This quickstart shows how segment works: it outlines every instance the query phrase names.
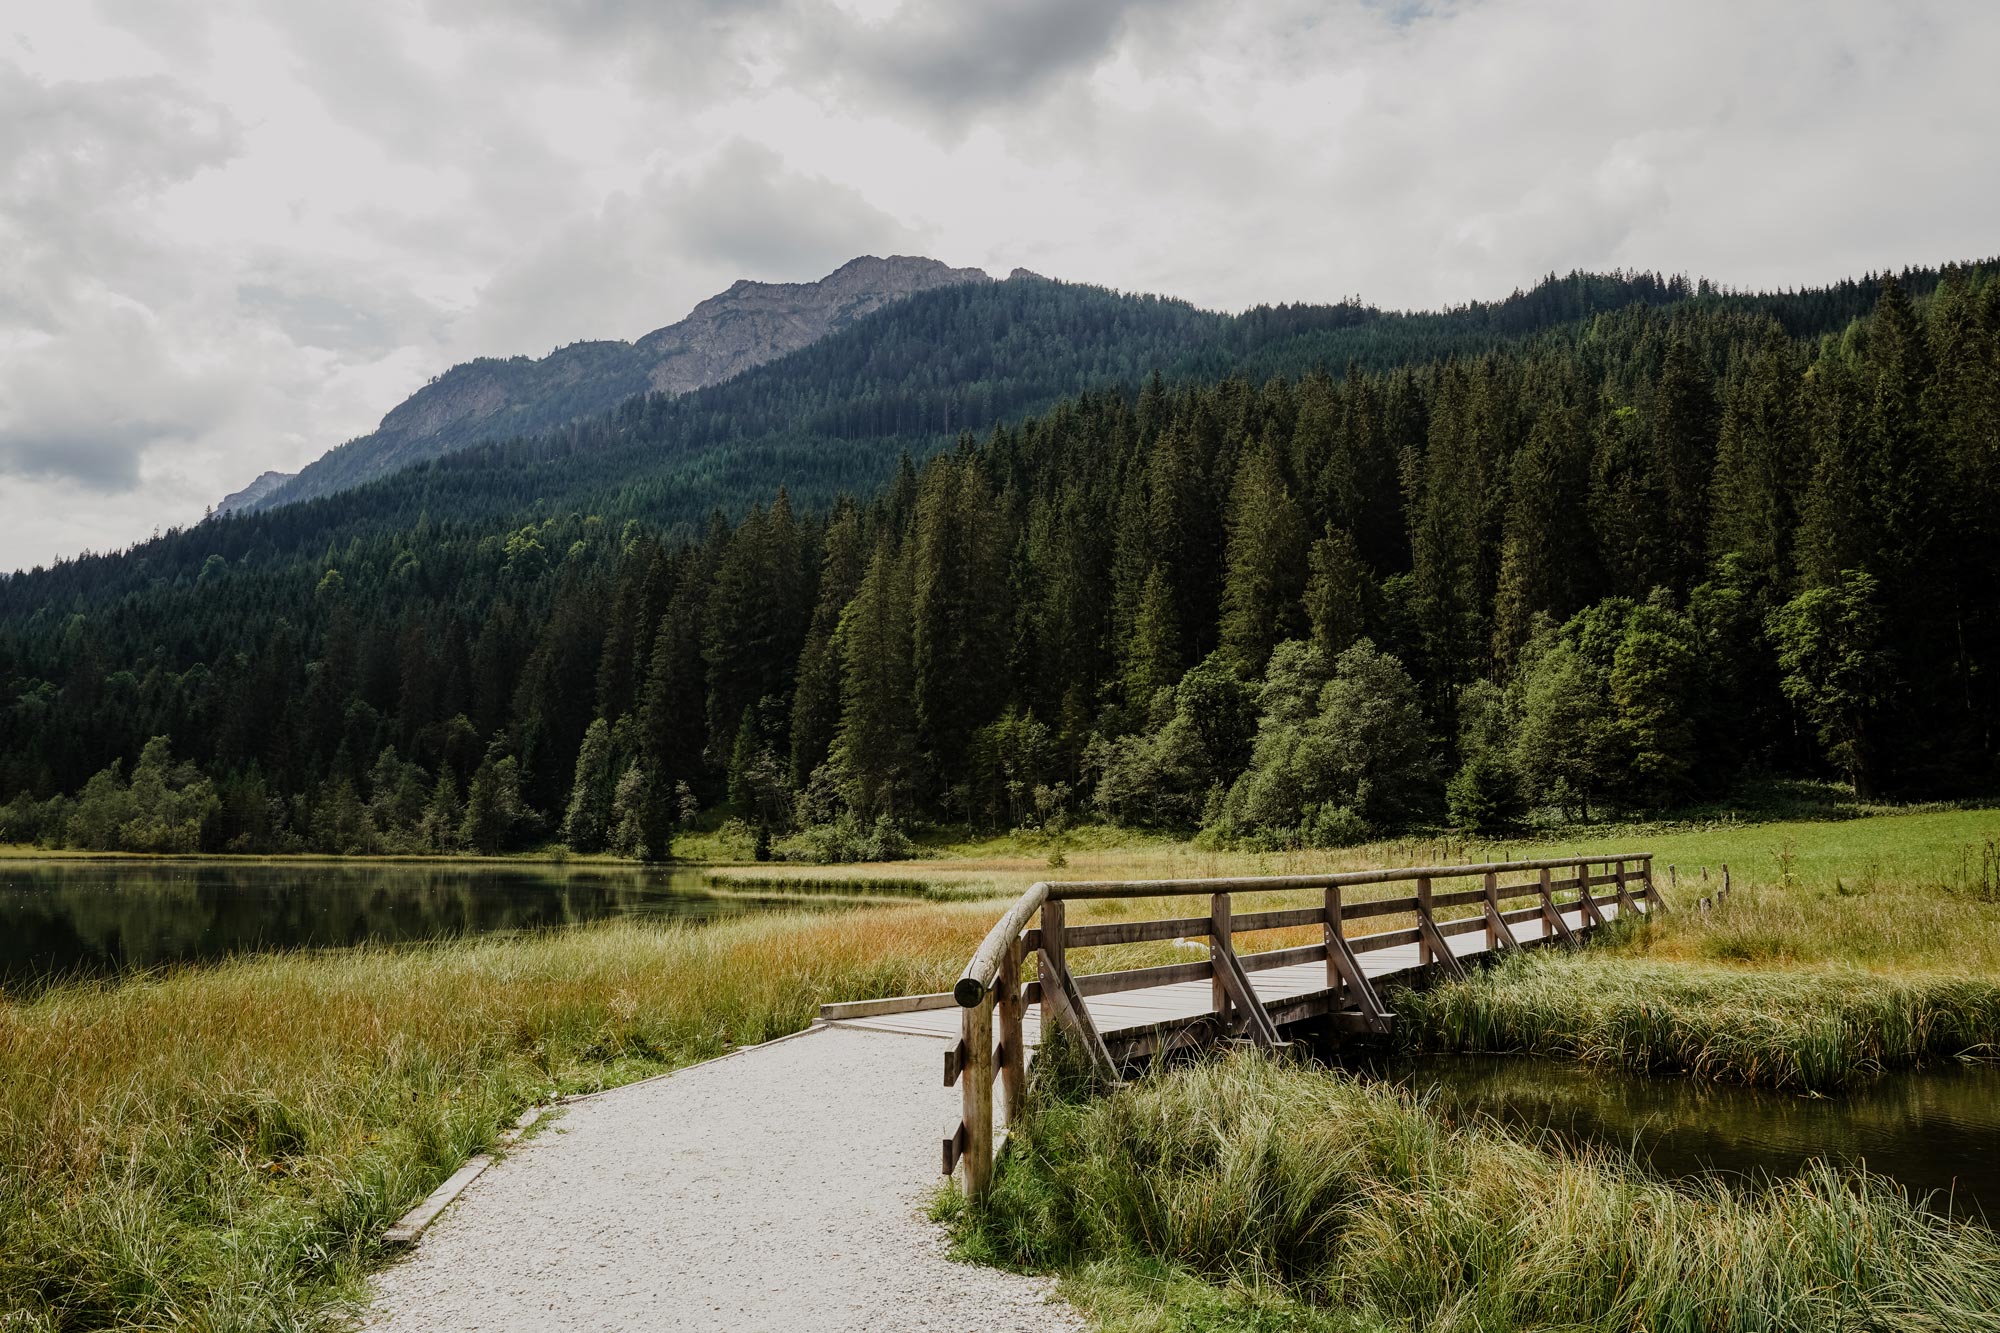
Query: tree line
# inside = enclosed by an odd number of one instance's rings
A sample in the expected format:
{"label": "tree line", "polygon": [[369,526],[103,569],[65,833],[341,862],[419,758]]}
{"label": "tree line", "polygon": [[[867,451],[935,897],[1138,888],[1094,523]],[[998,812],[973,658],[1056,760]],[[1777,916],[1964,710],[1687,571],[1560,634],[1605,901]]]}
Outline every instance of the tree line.
{"label": "tree line", "polygon": [[115,608],[65,611],[51,598],[16,620],[0,652],[12,704],[0,753],[0,837],[148,847],[494,850],[560,838],[575,848],[657,857],[698,811],[723,809],[801,855],[884,855],[917,822],[1000,828],[1090,816],[1263,845],[1334,844],[1417,823],[1499,826],[1531,817],[1664,808],[1723,793],[1748,773],[1835,775],[1866,795],[1965,794],[1991,783],[2000,605],[1994,519],[2000,452],[2000,290],[1977,269],[1948,273],[1917,298],[1891,279],[1859,318],[1801,337],[1772,311],[1719,298],[1620,307],[1548,336],[1412,365],[1089,391],[918,464],[906,457],[874,496],[798,510],[790,494],[694,533],[570,511],[498,531],[467,518],[376,528],[272,568],[214,553],[195,574],[132,584]]}

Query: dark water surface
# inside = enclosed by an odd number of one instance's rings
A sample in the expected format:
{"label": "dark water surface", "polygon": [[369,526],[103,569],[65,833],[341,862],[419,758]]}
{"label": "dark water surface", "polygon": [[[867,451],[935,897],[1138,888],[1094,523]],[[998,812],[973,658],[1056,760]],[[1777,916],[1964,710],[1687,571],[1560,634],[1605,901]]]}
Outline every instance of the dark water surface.
{"label": "dark water surface", "polygon": [[801,899],[751,898],[710,892],[699,872],[614,867],[568,869],[554,866],[263,864],[108,861],[100,862],[0,862],[0,985],[12,993],[55,977],[96,976],[257,951],[421,940],[495,932],[557,928],[620,915],[715,919],[776,906],[797,907]]}
{"label": "dark water surface", "polygon": [[1420,1090],[1435,1090],[1439,1107],[1455,1118],[1486,1116],[1527,1132],[1549,1130],[1566,1139],[1625,1149],[1672,1178],[1717,1172],[1752,1178],[1794,1175],[1817,1157],[1892,1177],[1916,1195],[1934,1194],[1933,1208],[2000,1224],[2000,1067],[1958,1066],[1880,1076],[1836,1097],[1819,1097],[1670,1078],[1647,1078],[1525,1058],[1451,1055],[1389,1065],[1380,1072]]}

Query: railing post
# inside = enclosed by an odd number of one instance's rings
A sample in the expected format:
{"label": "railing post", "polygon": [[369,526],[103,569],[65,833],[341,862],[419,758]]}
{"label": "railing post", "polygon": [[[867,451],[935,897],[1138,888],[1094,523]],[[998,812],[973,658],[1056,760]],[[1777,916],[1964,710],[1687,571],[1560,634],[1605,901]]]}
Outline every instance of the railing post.
{"label": "railing post", "polygon": [[1023,1112],[1026,1092],[1024,1027],[1024,1007],[1021,988],[1022,944],[1018,935],[1003,957],[999,973],[996,999],[1000,1046],[1000,1065],[1005,1121],[1010,1131]]}
{"label": "railing post", "polygon": [[1226,963],[1225,952],[1233,948],[1230,895],[1225,892],[1213,894],[1211,905],[1211,962],[1214,969],[1212,979],[1212,1009],[1218,1018],[1226,1021],[1230,1006],[1230,1001],[1225,972]]}
{"label": "railing post", "polygon": [[989,992],[978,1004],[963,1009],[963,1035],[967,1062],[962,1074],[962,1107],[966,1141],[962,1160],[965,1192],[970,1198],[983,1198],[991,1184],[993,1161],[992,1085],[993,1081],[993,995]]}
{"label": "railing post", "polygon": [[1539,871],[1539,895],[1546,924],[1543,937],[1552,940],[1558,939],[1567,944],[1574,944],[1574,936],[1563,919],[1553,897],[1551,868],[1544,866]]}
{"label": "railing post", "polygon": [[1499,917],[1499,902],[1497,894],[1497,873],[1490,871],[1484,875],[1483,882],[1487,918],[1485,932],[1486,948],[1488,952],[1496,952],[1500,944],[1499,928],[1501,924]]}
{"label": "railing post", "polygon": [[1641,860],[1643,888],[1643,893],[1649,904],[1648,912],[1649,916],[1653,911],[1670,912],[1672,907],[1659,893],[1654,879],[1652,860],[1650,854]]}
{"label": "railing post", "polygon": [[1419,962],[1421,966],[1428,966],[1438,961],[1430,944],[1429,932],[1422,930],[1422,924],[1431,922],[1432,884],[1429,877],[1419,877],[1416,881],[1416,896],[1418,900],[1420,917]]}
{"label": "railing post", "polygon": [[1616,862],[1614,871],[1616,896],[1621,917],[1629,915],[1635,918],[1641,914],[1628,889],[1628,874],[1625,859],[1620,859]]}
{"label": "railing post", "polygon": [[1324,926],[1326,950],[1326,980],[1329,991],[1340,988],[1345,984],[1340,964],[1339,950],[1342,931],[1342,911],[1341,890],[1337,884],[1327,888],[1324,893]]}
{"label": "railing post", "polygon": [[1579,893],[1580,925],[1586,929],[1603,925],[1606,919],[1595,901],[1590,861],[1584,861],[1576,867],[1580,889]]}

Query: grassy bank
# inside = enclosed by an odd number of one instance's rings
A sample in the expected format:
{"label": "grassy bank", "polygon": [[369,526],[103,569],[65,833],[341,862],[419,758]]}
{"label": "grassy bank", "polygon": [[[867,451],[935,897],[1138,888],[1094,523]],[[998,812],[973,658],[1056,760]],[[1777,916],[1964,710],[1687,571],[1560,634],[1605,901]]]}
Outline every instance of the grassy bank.
{"label": "grassy bank", "polygon": [[127,1327],[229,1330],[336,1326],[384,1225],[430,1190],[531,1102],[626,1081],[799,1029],[823,1000],[940,987],[961,968],[992,915],[983,909],[924,905],[835,914],[765,916],[702,927],[624,923],[556,935],[409,949],[265,957],[104,987],[69,987],[0,1008],[0,1326],[10,1330]]}
{"label": "grassy bank", "polygon": [[1876,1073],[1955,1058],[2000,1058],[2000,983],[1980,978],[1920,975],[1900,980],[1861,973],[1771,972],[1658,963],[1618,956],[1543,954],[1524,955],[1462,981],[1397,996],[1398,1038],[1414,1048],[1438,1052],[1522,1052],[1645,1073],[1673,1072],[1771,1087],[1829,1092]]}
{"label": "grassy bank", "polygon": [[1234,1329],[1617,1330],[2000,1329],[2000,1235],[1925,1213],[1887,1181],[1822,1172],[1748,1193],[1717,1185],[1669,1185],[1613,1157],[1554,1153],[1493,1127],[1453,1130],[1405,1092],[1246,1056],[1178,1070],[1090,1103],[1047,1100],[1015,1136],[989,1205],[976,1212],[948,1202],[962,1250],[972,1258],[1064,1274],[1066,1292],[1108,1329],[1155,1332]]}

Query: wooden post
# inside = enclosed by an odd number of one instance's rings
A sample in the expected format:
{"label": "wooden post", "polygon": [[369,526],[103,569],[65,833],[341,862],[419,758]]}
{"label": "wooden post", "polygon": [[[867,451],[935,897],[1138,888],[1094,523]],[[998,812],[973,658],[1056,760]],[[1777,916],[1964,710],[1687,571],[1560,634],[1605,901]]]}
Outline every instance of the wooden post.
{"label": "wooden post", "polygon": [[1628,874],[1625,861],[1621,859],[1616,862],[1614,871],[1616,896],[1621,917],[1629,915],[1636,917],[1641,914],[1628,889]]}
{"label": "wooden post", "polygon": [[1327,888],[1324,893],[1324,926],[1326,950],[1326,980],[1329,991],[1343,986],[1344,982],[1340,965],[1339,951],[1342,935],[1342,904],[1340,887],[1336,885]]}
{"label": "wooden post", "polygon": [[1212,979],[1212,1011],[1226,1025],[1230,1004],[1229,992],[1226,980],[1224,952],[1233,950],[1231,919],[1231,902],[1229,893],[1217,893],[1212,896],[1211,911],[1211,962],[1214,969]]}
{"label": "wooden post", "polygon": [[1096,1075],[1108,1085],[1116,1082],[1120,1071],[1113,1061],[1068,970],[1066,961],[1065,902],[1052,896],[1041,907],[1041,939],[1040,990],[1044,1033],[1054,1024],[1063,1028],[1077,1041]]}
{"label": "wooden post", "polygon": [[1669,868],[1670,891],[1677,893],[1677,867],[1670,863]]}
{"label": "wooden post", "polygon": [[1485,929],[1486,948],[1490,952],[1496,951],[1501,943],[1499,910],[1497,892],[1497,873],[1489,871],[1484,875],[1483,886],[1485,897],[1486,924]]}
{"label": "wooden post", "polygon": [[993,1079],[993,998],[990,993],[978,1005],[963,1009],[963,1038],[967,1051],[967,1063],[962,1076],[962,1099],[965,1146],[962,1159],[964,1191],[973,1199],[983,1198],[991,1184],[993,1157],[992,1083]]}
{"label": "wooden post", "polygon": [[1721,867],[1722,879],[1721,895],[1726,898],[1731,889],[1730,871],[1725,862]]}
{"label": "wooden post", "polygon": [[1052,898],[1043,905],[1040,912],[1040,962],[1039,969],[1045,1005],[1044,1018],[1047,1014],[1046,1001],[1051,985],[1052,974],[1066,974],[1065,905],[1064,900]]}
{"label": "wooden post", "polygon": [[[1423,924],[1431,921],[1432,884],[1429,877],[1419,877],[1416,881],[1416,894],[1420,919],[1420,931]],[[1420,933],[1419,946],[1419,966],[1427,966],[1437,961],[1430,943],[1429,932]]]}
{"label": "wooden post", "polygon": [[1018,935],[1004,954],[998,977],[997,1012],[999,1033],[1004,1120],[1011,1131],[1024,1111],[1026,1091],[1024,1026],[1024,1008],[1021,985],[1022,943]]}
{"label": "wooden post", "polygon": [[1586,861],[1577,866],[1578,881],[1580,886],[1579,898],[1580,914],[1580,924],[1586,929],[1604,924],[1605,918],[1601,910],[1595,903],[1590,862]]}
{"label": "wooden post", "polygon": [[1649,904],[1647,911],[1649,915],[1654,911],[1668,912],[1672,909],[1659,893],[1653,876],[1652,863],[1650,856],[1641,861],[1643,889],[1643,893]]}
{"label": "wooden post", "polygon": [[1574,944],[1574,936],[1564,920],[1553,898],[1551,869],[1544,867],[1539,872],[1539,894],[1546,923],[1545,938],[1559,939],[1566,944]]}

